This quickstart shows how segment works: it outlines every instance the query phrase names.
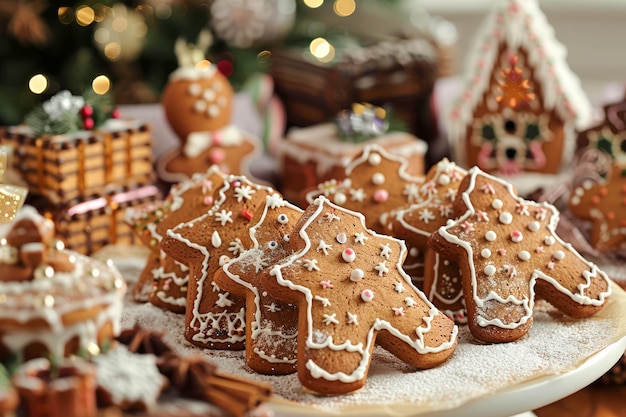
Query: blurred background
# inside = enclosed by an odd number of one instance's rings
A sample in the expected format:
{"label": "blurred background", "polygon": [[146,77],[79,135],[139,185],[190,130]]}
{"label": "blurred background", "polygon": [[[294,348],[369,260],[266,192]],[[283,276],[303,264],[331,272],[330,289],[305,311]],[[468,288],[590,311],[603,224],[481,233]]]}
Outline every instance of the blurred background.
{"label": "blurred background", "polygon": [[[237,89],[243,88],[251,74],[267,72],[274,48],[299,48],[310,51],[321,61],[331,65],[336,56],[335,47],[357,44],[371,37],[398,36],[423,37],[433,43],[439,55],[440,76],[454,76],[462,69],[464,54],[475,30],[489,8],[490,0],[147,0],[130,1],[110,0],[87,0],[70,2],[43,0],[0,0],[0,126],[20,123],[28,111],[61,90],[68,89],[77,94],[91,88],[100,93],[111,93],[118,104],[153,103],[158,101],[168,76],[177,66],[174,44],[179,37],[194,44],[203,29],[209,29],[213,40],[206,52],[206,59],[218,65]],[[556,31],[557,37],[569,50],[569,63],[591,95],[602,94],[605,84],[622,81],[626,72],[626,58],[622,52],[625,34],[626,1],[620,0],[541,0],[540,4]]]}

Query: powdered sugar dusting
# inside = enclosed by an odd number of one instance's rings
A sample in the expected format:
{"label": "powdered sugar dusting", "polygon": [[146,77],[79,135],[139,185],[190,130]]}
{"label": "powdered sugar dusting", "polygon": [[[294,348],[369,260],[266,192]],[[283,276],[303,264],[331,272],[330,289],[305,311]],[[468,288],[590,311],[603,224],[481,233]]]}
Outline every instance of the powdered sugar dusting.
{"label": "powdered sugar dusting", "polygon": [[476,343],[465,326],[460,326],[458,348],[449,360],[437,368],[420,371],[400,361],[381,348],[376,347],[365,388],[351,395],[323,397],[304,392],[295,374],[284,376],[268,376],[256,374],[245,366],[244,351],[199,350],[183,338],[184,316],[162,310],[149,304],[138,304],[128,301],[122,319],[123,328],[131,327],[136,323],[147,328],[166,332],[165,340],[181,354],[201,354],[218,364],[220,371],[271,383],[278,399],[293,401],[321,412],[345,412],[357,409],[365,410],[388,406],[388,410],[410,406],[412,414],[446,408],[456,408],[469,401],[544,375],[558,374],[575,368],[591,355],[626,335],[626,294],[616,287],[607,307],[591,319],[576,320],[567,318],[542,300],[535,304],[534,324],[528,335],[516,342],[492,345]]}

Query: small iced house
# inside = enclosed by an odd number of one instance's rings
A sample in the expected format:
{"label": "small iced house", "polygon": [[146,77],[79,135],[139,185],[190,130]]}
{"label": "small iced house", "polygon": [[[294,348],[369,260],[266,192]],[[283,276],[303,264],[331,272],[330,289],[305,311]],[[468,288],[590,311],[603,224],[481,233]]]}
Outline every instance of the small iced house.
{"label": "small iced house", "polygon": [[574,151],[576,130],[587,126],[591,119],[592,109],[578,78],[567,65],[565,48],[555,37],[553,29],[540,9],[537,0],[495,0],[492,9],[478,31],[474,46],[469,52],[465,69],[466,73],[457,98],[450,108],[448,130],[454,157],[459,165],[477,166],[486,171],[508,176],[524,173],[556,174],[567,165]]}

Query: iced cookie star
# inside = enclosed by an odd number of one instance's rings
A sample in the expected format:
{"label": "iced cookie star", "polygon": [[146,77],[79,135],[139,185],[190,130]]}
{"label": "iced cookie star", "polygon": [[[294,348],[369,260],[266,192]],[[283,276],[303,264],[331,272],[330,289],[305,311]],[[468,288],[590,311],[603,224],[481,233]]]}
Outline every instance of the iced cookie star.
{"label": "iced cookie star", "polygon": [[468,325],[474,337],[485,342],[504,342],[518,339],[527,333],[532,325],[533,309],[536,295],[545,299],[565,314],[575,318],[588,317],[601,309],[610,293],[610,282],[606,274],[581,256],[571,245],[564,242],[555,232],[559,217],[557,209],[550,204],[533,202],[518,197],[511,184],[485,173],[477,168],[472,168],[460,186],[454,209],[459,216],[430,236],[430,243],[439,253],[446,253],[457,259],[462,271],[463,289],[468,315]]}
{"label": "iced cookie star", "polygon": [[[264,287],[278,298],[298,306],[299,316],[297,367],[299,379],[305,388],[324,394],[337,394],[351,392],[364,386],[375,342],[405,362],[419,368],[429,368],[444,362],[452,353],[457,343],[457,329],[453,322],[434,307],[421,292],[412,285],[410,278],[402,269],[402,263],[406,256],[406,247],[401,240],[378,234],[366,228],[364,216],[331,203],[327,198],[321,196],[307,208],[291,234],[290,243],[294,252],[286,261],[271,268],[270,275],[264,281]],[[316,250],[320,239],[334,244],[327,254]],[[303,260],[317,260],[318,269],[306,269]],[[323,220],[329,211],[339,217],[330,224]],[[356,242],[360,232],[369,238]]]}

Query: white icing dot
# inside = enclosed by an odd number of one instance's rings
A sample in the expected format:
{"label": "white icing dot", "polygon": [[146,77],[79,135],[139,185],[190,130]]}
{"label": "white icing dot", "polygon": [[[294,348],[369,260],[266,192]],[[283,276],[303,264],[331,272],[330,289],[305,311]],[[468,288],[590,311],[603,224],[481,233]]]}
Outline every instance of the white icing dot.
{"label": "white icing dot", "polygon": [[493,231],[490,230],[485,233],[485,239],[488,241],[492,242],[496,240],[497,238],[497,234]]}
{"label": "white icing dot", "polygon": [[218,248],[221,246],[222,242],[220,237],[218,231],[214,231],[211,238],[211,244],[212,244],[214,248]]}
{"label": "white icing dot", "polygon": [[193,83],[189,85],[188,89],[188,93],[194,96],[198,96],[199,95],[201,91],[201,87],[200,85],[196,83]]}
{"label": "white icing dot", "polygon": [[487,265],[484,269],[484,271],[485,275],[490,276],[494,275],[496,271],[496,267],[493,265]]}
{"label": "white icing dot", "polygon": [[206,110],[206,102],[202,100],[197,100],[194,104],[194,110],[199,113],[200,113]]}
{"label": "white icing dot", "polygon": [[223,266],[230,261],[230,258],[226,255],[221,255],[219,259],[219,265],[222,266]]}
{"label": "white icing dot", "polygon": [[342,232],[343,233],[339,233],[336,237],[337,242],[342,244],[347,242],[347,238],[346,234]]}
{"label": "white icing dot", "polygon": [[356,255],[353,249],[351,248],[347,248],[342,251],[342,259],[346,262],[352,262],[356,259]]}
{"label": "white icing dot", "polygon": [[553,245],[555,242],[555,240],[553,236],[546,236],[544,239],[544,244],[548,246]]}
{"label": "white icing dot", "polygon": [[337,204],[339,205],[343,205],[345,204],[347,200],[347,196],[344,193],[340,192],[336,192],[333,197],[333,201]]}
{"label": "white icing dot", "polygon": [[277,216],[277,220],[280,224],[284,224],[288,223],[289,219],[287,215],[283,213]]}
{"label": "white icing dot", "polygon": [[376,185],[381,185],[385,182],[385,178],[384,174],[378,172],[372,175],[372,183]]}
{"label": "white icing dot", "polygon": [[507,225],[512,223],[513,219],[513,217],[511,213],[507,212],[501,212],[499,216],[499,221],[502,223]]}
{"label": "white icing dot", "polygon": [[409,249],[409,254],[411,257],[415,257],[419,255],[419,249],[415,248],[417,247],[411,247],[413,248]]}
{"label": "white icing dot", "polygon": [[438,182],[439,182],[440,185],[444,185],[444,186],[449,184],[450,182],[450,177],[446,174],[442,174],[439,178]]}
{"label": "white icing dot", "polygon": [[376,153],[372,153],[369,155],[368,162],[369,164],[373,166],[376,166],[380,164],[382,160],[380,154]]}
{"label": "white icing dot", "polygon": [[212,117],[215,117],[219,115],[220,114],[220,110],[218,106],[214,105],[210,105],[207,110],[207,114]]}
{"label": "white icing dot", "polygon": [[364,290],[363,290],[361,294],[361,298],[364,302],[368,302],[372,301],[374,297],[374,293],[372,290],[368,289]]}
{"label": "white icing dot", "polygon": [[553,257],[558,260],[562,260],[565,256],[565,253],[563,251],[559,250],[558,250],[553,253]]}
{"label": "white icing dot", "polygon": [[212,101],[215,99],[216,95],[215,91],[211,89],[205,89],[202,95],[204,99],[205,99],[208,101]]}
{"label": "white icing dot", "polygon": [[539,230],[540,228],[540,223],[537,221],[533,221],[528,225],[528,229],[533,232],[535,232]]}
{"label": "white icing dot", "polygon": [[530,252],[523,250],[518,253],[518,258],[523,261],[527,261],[529,260],[531,256]]}
{"label": "white icing dot", "polygon": [[512,241],[516,243],[518,243],[522,241],[523,240],[523,236],[521,232],[519,231],[513,231],[510,236]]}
{"label": "white icing dot", "polygon": [[357,282],[363,279],[364,275],[364,271],[360,269],[357,268],[352,271],[350,275],[350,280],[354,282]]}
{"label": "white icing dot", "polygon": [[491,256],[491,252],[490,249],[486,248],[483,248],[481,252],[481,256],[484,258],[489,258]]}
{"label": "white icing dot", "polygon": [[498,209],[502,208],[503,204],[502,200],[498,199],[494,199],[491,204],[492,208],[497,209]]}

